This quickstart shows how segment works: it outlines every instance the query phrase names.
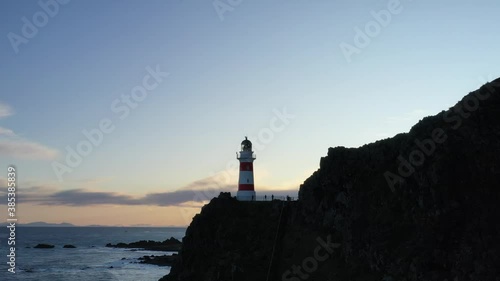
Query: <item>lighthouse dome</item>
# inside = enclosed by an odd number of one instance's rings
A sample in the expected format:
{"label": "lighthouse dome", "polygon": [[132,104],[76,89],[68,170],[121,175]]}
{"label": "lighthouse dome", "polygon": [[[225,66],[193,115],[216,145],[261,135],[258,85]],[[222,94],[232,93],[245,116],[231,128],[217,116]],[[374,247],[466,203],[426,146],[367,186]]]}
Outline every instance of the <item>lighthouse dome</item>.
{"label": "lighthouse dome", "polygon": [[245,138],[246,139],[242,141],[241,146],[241,150],[244,151],[252,151],[252,145],[251,141],[248,140],[246,136]]}

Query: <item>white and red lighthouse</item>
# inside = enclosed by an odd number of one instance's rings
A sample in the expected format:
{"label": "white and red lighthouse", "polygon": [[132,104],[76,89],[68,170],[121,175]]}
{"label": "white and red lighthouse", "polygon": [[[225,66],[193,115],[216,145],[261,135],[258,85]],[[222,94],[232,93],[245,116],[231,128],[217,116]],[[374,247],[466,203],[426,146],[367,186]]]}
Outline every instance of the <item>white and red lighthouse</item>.
{"label": "white and red lighthouse", "polygon": [[240,163],[239,178],[238,190],[237,195],[237,200],[242,201],[256,201],[256,194],[254,188],[253,162],[256,159],[253,153],[252,148],[252,143],[245,137],[241,144],[241,151],[237,154],[237,158]]}

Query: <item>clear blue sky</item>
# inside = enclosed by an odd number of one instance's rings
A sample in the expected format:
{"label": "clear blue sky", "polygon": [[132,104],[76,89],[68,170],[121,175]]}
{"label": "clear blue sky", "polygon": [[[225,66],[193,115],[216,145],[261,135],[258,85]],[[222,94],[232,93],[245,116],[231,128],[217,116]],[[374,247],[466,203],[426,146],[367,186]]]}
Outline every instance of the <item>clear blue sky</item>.
{"label": "clear blue sky", "polygon": [[[33,23],[33,16],[43,10],[38,1],[10,1],[0,1],[0,76],[2,89],[0,95],[0,168],[15,163],[19,170],[20,181],[30,194],[34,208],[25,213],[26,221],[43,220],[60,221],[57,214],[37,217],[44,199],[50,201],[52,208],[74,204],[59,198],[62,191],[81,190],[80,199],[88,192],[101,192],[112,200],[96,204],[105,208],[121,196],[138,198],[153,193],[167,193],[189,188],[195,183],[225,169],[245,135],[257,142],[259,133],[268,128],[276,110],[285,110],[295,116],[263,149],[258,150],[255,164],[256,188],[294,189],[317,168],[328,147],[341,146],[355,147],[406,131],[423,116],[435,114],[457,102],[463,96],[485,82],[500,76],[498,1],[400,1],[400,12],[391,16],[391,20],[348,62],[339,46],[344,42],[353,45],[356,26],[363,30],[373,18],[372,11],[386,10],[390,1],[268,1],[244,0],[219,16],[212,1],[175,0],[153,1],[73,1],[58,5],[58,9],[28,42],[13,47],[9,34],[23,35],[23,16]],[[84,137],[81,130],[97,128],[103,118],[109,118],[116,128],[70,173],[65,174],[61,183],[51,167],[54,160],[64,164],[67,145],[74,148]],[[141,84],[149,66],[170,73],[123,121],[111,108],[112,102]],[[76,223],[108,222],[90,218],[74,219]],[[150,224],[181,224],[173,216],[167,220]],[[96,207],[90,202],[77,208]],[[145,207],[162,205],[144,202]],[[126,208],[127,204],[119,202],[120,208]]]}

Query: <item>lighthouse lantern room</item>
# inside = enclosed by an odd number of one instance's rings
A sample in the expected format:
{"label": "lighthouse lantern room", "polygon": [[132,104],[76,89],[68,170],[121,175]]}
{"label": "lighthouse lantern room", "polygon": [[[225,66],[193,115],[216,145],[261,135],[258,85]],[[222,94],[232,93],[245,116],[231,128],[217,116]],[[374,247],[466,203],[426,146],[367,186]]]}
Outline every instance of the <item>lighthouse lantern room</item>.
{"label": "lighthouse lantern room", "polygon": [[252,143],[245,137],[241,144],[241,151],[237,154],[237,158],[240,163],[239,176],[239,180],[237,196],[237,200],[242,201],[256,201],[256,194],[254,188],[253,163],[256,158],[252,150]]}

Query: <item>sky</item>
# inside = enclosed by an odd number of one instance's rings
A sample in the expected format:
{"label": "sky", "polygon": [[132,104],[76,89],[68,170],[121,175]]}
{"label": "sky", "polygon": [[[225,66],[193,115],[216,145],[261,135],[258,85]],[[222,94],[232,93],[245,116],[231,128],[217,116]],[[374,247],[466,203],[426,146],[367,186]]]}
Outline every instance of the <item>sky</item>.
{"label": "sky", "polygon": [[253,143],[257,158],[254,164],[255,186],[258,195],[269,194],[297,196],[300,184],[319,168],[319,160],[326,155],[328,148],[337,146],[356,147],[408,131],[420,119],[447,109],[479,86],[500,76],[498,49],[498,1],[348,0],[287,1],[237,0],[196,1],[192,0],[104,1],[59,0],[19,1],[0,1],[0,169],[0,196],[7,206],[7,168],[12,164],[16,167],[18,223],[42,221],[53,223],[69,222],[76,225],[187,226],[201,206],[221,191],[237,192],[238,173],[235,153],[246,135]]}

